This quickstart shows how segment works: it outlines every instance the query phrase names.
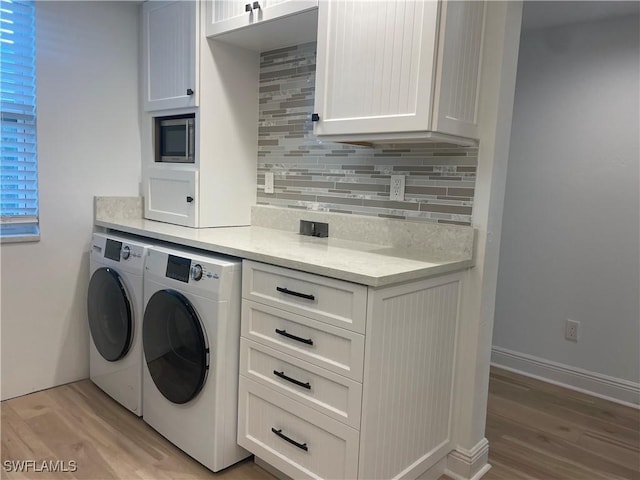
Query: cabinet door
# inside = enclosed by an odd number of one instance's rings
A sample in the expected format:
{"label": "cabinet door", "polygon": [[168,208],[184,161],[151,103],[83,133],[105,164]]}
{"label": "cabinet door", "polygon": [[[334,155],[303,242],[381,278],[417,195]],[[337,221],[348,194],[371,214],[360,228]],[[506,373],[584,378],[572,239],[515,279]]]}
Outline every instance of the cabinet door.
{"label": "cabinet door", "polygon": [[485,1],[448,1],[443,3],[441,16],[438,52],[438,73],[436,77],[434,100],[433,130],[469,138],[478,138],[478,119],[481,53],[484,33]]}
{"label": "cabinet door", "polygon": [[145,191],[145,218],[155,220],[192,227],[198,227],[199,200],[198,183],[198,170],[179,170],[168,167],[150,167],[145,170],[143,180]]}
{"label": "cabinet door", "polygon": [[254,20],[254,15],[252,5],[254,0],[213,0],[206,3],[206,36],[214,36],[226,32],[245,27],[251,24]]}
{"label": "cabinet door", "polygon": [[260,21],[268,21],[297,14],[309,9],[318,8],[318,0],[260,0],[259,3],[261,12],[257,12],[257,19]]}
{"label": "cabinet door", "polygon": [[315,125],[314,132],[319,135],[361,134],[424,131],[430,129],[435,66],[436,43],[438,30],[439,2],[432,0],[402,0],[394,1],[341,0],[321,2],[319,7],[315,109],[321,119]]}
{"label": "cabinet door", "polygon": [[197,1],[150,1],[143,4],[142,14],[143,28],[143,77],[144,111],[150,111],[173,108],[193,107],[197,105],[197,42],[198,38],[197,19]]}
{"label": "cabinet door", "polygon": [[206,10],[206,35],[253,50],[265,51],[281,47],[304,43],[316,40],[317,16],[318,0],[215,0],[207,2]]}

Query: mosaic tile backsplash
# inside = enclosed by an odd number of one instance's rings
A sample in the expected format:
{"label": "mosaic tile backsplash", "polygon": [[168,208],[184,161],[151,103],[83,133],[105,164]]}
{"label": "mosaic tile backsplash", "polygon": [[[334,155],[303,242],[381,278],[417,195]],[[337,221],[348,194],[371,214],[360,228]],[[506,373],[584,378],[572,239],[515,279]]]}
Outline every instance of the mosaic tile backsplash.
{"label": "mosaic tile backsplash", "polygon": [[[310,119],[314,104],[316,43],[310,43],[261,53],[259,123],[258,178],[257,203],[275,206],[367,215],[421,221],[470,225],[477,166],[477,148],[460,147],[443,144],[387,145],[374,148],[327,142],[314,136],[312,123]],[[405,201],[389,201],[390,174],[406,175]],[[264,174],[268,171],[274,172],[274,194],[264,193]]]}

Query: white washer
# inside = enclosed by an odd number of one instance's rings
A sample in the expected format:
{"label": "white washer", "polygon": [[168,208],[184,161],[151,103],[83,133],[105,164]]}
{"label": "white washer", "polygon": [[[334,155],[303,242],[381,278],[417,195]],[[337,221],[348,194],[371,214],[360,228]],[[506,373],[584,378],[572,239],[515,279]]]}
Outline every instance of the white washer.
{"label": "white washer", "polygon": [[99,233],[93,235],[90,256],[90,278],[87,299],[88,318],[90,333],[90,379],[107,394],[138,416],[142,416],[142,348],[143,284],[144,263],[148,244],[123,236]]}
{"label": "white washer", "polygon": [[145,310],[143,324],[143,395],[144,421],[185,452],[213,471],[219,471],[251,455],[236,444],[241,290],[241,260],[191,251],[153,247],[148,250],[144,278]]}

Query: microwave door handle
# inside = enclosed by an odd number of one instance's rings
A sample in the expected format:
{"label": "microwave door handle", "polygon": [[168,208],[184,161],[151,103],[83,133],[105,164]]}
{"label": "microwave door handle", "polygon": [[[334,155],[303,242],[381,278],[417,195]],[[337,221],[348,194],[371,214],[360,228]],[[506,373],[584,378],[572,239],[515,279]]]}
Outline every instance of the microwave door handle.
{"label": "microwave door handle", "polygon": [[195,134],[195,121],[189,121],[187,131],[187,139],[188,162],[195,162],[194,156]]}

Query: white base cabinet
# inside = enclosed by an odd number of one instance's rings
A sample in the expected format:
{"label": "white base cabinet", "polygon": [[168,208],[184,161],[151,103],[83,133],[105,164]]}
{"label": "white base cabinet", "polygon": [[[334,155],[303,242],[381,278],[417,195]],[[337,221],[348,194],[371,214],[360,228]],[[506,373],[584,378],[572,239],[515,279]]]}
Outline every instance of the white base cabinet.
{"label": "white base cabinet", "polygon": [[[243,264],[243,302],[241,342],[238,443],[276,469],[293,478],[416,478],[443,460],[454,447],[450,438],[454,368],[462,274],[458,273],[376,289],[293,270],[245,260]],[[365,322],[334,324],[337,311],[347,318],[364,318]]]}
{"label": "white base cabinet", "polygon": [[478,139],[477,120],[480,61],[484,28],[485,3],[480,1],[399,0],[395,1],[355,0],[321,1],[319,8],[315,108],[318,118],[314,125],[314,133],[329,140],[344,141],[410,141],[430,140],[469,144],[469,139]]}

